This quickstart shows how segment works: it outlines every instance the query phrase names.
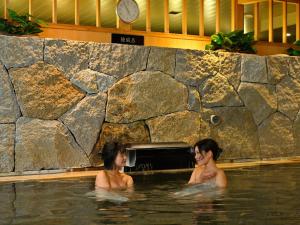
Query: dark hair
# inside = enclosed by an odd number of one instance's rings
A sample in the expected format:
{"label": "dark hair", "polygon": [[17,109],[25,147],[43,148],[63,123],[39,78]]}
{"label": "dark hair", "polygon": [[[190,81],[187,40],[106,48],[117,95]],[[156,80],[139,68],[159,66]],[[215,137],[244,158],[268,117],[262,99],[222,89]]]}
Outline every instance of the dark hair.
{"label": "dark hair", "polygon": [[104,168],[108,170],[109,170],[113,169],[114,165],[114,162],[117,156],[118,152],[123,153],[125,152],[125,148],[124,145],[122,145],[116,142],[107,142],[109,143],[105,143],[101,153],[101,156],[104,162]]}
{"label": "dark hair", "polygon": [[213,154],[213,159],[216,161],[219,157],[223,150],[220,148],[219,147],[216,141],[215,141],[212,139],[209,138],[201,140],[194,145],[194,149],[196,147],[198,147],[199,151],[204,151],[206,152],[211,151]]}

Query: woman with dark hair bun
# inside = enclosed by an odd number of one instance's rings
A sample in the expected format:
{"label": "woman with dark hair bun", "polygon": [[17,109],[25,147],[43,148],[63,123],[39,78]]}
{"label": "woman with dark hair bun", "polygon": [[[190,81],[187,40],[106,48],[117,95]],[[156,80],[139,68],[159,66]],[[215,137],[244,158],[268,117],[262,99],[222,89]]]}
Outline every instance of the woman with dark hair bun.
{"label": "woman with dark hair bun", "polygon": [[99,188],[109,189],[125,189],[133,186],[133,181],[132,177],[122,172],[120,172],[125,165],[127,157],[126,156],[126,151],[124,146],[114,142],[106,143],[103,148],[101,155],[104,162],[104,170],[101,170],[96,177],[95,186]]}
{"label": "woman with dark hair bun", "polygon": [[218,187],[223,188],[227,186],[227,179],[225,174],[223,170],[217,167],[215,162],[221,154],[222,150],[218,145],[217,142],[212,139],[204,139],[194,144],[194,155],[196,163],[196,166],[189,180],[188,184],[196,184],[205,183],[209,182]]}

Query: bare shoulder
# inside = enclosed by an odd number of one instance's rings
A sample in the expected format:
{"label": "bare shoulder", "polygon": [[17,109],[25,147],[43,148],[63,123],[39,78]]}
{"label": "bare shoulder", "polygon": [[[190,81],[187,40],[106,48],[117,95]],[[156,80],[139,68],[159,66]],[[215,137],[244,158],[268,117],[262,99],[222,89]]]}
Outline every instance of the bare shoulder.
{"label": "bare shoulder", "polygon": [[223,188],[227,187],[227,178],[225,173],[222,169],[218,169],[217,171],[216,182],[218,186],[219,187]]}
{"label": "bare shoulder", "polygon": [[109,187],[109,184],[108,184],[106,175],[104,170],[103,170],[99,171],[99,172],[96,177],[95,184],[96,187],[100,187],[105,188]]}
{"label": "bare shoulder", "polygon": [[126,183],[128,187],[132,186],[134,182],[133,183],[133,179],[130,175],[123,173],[122,172],[123,179]]}

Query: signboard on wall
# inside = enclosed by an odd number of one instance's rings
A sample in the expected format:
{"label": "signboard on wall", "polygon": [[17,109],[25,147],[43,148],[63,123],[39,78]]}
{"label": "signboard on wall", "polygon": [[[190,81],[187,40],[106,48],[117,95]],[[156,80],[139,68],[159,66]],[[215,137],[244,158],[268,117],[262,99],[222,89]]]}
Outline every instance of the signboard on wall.
{"label": "signboard on wall", "polygon": [[144,45],[144,36],[131,35],[119,34],[114,34],[113,32],[112,37],[112,43],[124,44],[133,45]]}

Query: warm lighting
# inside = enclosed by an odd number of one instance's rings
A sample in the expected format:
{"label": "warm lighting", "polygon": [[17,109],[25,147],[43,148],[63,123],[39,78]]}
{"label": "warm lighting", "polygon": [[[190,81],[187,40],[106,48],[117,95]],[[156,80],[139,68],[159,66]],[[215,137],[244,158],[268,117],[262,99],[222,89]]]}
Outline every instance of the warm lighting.
{"label": "warm lighting", "polygon": [[289,37],[291,36],[291,33],[286,33],[286,36]]}

